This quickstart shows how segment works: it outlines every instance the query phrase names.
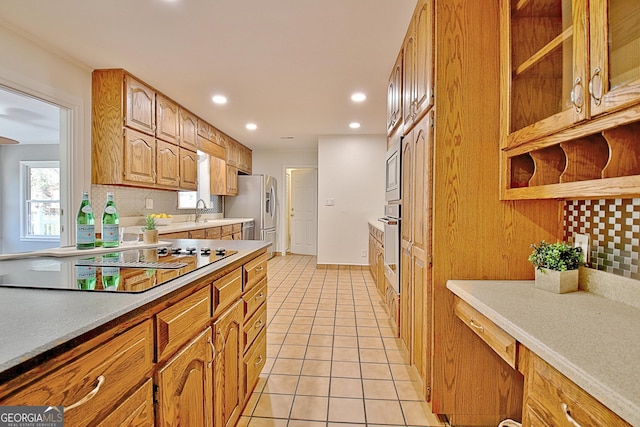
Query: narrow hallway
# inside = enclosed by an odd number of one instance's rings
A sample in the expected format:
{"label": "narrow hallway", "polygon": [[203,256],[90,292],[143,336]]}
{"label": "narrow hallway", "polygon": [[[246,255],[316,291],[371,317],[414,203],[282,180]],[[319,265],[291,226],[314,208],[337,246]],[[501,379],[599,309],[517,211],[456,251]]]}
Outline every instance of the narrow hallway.
{"label": "narrow hallway", "polygon": [[267,361],[258,383],[238,423],[239,427],[333,427],[368,426],[442,426],[422,398],[416,370],[407,364],[407,356],[399,340],[395,338],[369,269],[357,267],[334,269],[316,269],[316,257],[293,255],[273,258],[268,265],[268,292]]}

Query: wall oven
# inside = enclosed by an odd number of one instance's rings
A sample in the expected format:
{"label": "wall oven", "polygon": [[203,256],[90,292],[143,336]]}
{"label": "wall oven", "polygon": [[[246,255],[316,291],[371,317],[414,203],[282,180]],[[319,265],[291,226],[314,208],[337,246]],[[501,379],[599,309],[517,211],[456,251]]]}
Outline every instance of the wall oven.
{"label": "wall oven", "polygon": [[400,230],[401,222],[400,214],[401,204],[389,204],[385,206],[385,216],[378,220],[384,224],[384,266],[385,274],[396,293],[400,294],[400,266],[401,234]]}
{"label": "wall oven", "polygon": [[399,138],[398,141],[392,144],[386,153],[385,164],[385,199],[387,204],[400,203],[401,199],[401,141]]}

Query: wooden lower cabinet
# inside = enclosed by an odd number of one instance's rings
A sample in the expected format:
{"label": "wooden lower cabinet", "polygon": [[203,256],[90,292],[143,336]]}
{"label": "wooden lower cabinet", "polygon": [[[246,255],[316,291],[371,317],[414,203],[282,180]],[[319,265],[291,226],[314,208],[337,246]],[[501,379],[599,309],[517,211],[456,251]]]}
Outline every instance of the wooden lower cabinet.
{"label": "wooden lower cabinet", "polygon": [[243,306],[239,300],[214,323],[215,345],[217,351],[214,369],[214,426],[219,427],[233,427],[238,420],[244,404],[243,376],[242,361],[243,354],[242,325],[244,315]]}
{"label": "wooden lower cabinet", "polygon": [[212,341],[212,330],[209,326],[192,341],[184,347],[157,372],[157,383],[158,387],[156,421],[156,426],[213,426],[213,371],[214,359]]}

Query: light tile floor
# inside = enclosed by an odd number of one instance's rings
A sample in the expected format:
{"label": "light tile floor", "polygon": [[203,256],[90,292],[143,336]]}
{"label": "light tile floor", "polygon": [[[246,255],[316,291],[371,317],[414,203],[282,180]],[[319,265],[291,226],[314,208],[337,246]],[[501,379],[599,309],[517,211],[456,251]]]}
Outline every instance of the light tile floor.
{"label": "light tile floor", "polygon": [[238,427],[329,427],[376,426],[443,426],[423,398],[417,372],[407,364],[407,355],[389,324],[381,299],[368,269],[356,267],[335,269],[316,269],[316,257],[292,255],[270,259],[268,266],[268,305],[267,348],[268,358],[258,383],[238,423]]}

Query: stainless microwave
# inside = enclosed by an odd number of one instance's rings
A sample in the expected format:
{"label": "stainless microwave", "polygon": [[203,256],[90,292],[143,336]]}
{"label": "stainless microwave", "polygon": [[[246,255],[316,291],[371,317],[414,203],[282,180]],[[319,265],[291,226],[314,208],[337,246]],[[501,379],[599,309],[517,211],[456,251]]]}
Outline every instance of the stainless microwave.
{"label": "stainless microwave", "polygon": [[387,204],[394,203],[401,203],[401,191],[401,140],[392,145],[386,153],[385,164],[385,199]]}

